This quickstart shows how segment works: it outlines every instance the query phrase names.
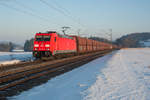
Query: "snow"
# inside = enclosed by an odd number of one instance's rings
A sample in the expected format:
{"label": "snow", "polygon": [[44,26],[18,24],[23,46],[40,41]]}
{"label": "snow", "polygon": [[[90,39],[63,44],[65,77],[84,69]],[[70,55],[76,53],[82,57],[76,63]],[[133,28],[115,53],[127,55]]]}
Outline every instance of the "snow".
{"label": "snow", "polygon": [[0,65],[6,65],[11,64],[18,63],[22,61],[26,61],[34,59],[32,56],[32,52],[0,52]]}
{"label": "snow", "polygon": [[150,47],[150,39],[149,39],[145,41],[140,41],[140,44],[144,47]]}
{"label": "snow", "polygon": [[[10,100],[12,99],[13,100],[82,100],[84,96],[84,90],[88,89],[88,87],[92,85],[96,80],[96,76],[101,72],[99,72],[104,66],[104,65],[107,61],[113,55],[109,54],[111,55],[108,55],[99,59],[97,59],[82,66],[82,67],[75,69],[72,71],[66,73],[62,75],[56,77],[48,81],[47,83],[40,86],[34,88],[28,91],[26,91],[17,96],[11,97]],[[101,66],[96,66],[98,65],[103,65]]]}
{"label": "snow", "polygon": [[150,67],[149,56],[150,58],[150,49],[128,49],[126,50],[121,50],[116,54],[112,57],[110,61],[108,61],[106,68],[101,70],[101,73],[97,76],[97,80],[96,81],[87,91],[89,93],[85,98],[85,100],[149,100],[150,96],[150,68],[147,67]]}
{"label": "snow", "polygon": [[20,63],[20,60],[11,60],[13,61],[8,61],[0,62],[0,66],[8,65]]}
{"label": "snow", "polygon": [[48,81],[47,83],[24,92],[17,96],[10,97],[9,99],[12,100],[149,100],[150,96],[150,60],[149,62],[150,54],[150,49],[146,48],[144,49],[124,49],[117,51],[113,52],[113,53],[97,59],[84,65],[79,68],[73,70],[62,75],[56,77]]}

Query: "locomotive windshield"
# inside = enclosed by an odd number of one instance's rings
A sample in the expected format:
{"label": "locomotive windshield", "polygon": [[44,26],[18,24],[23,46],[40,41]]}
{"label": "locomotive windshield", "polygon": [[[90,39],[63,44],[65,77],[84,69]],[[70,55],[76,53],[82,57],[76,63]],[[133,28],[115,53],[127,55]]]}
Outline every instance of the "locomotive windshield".
{"label": "locomotive windshield", "polygon": [[36,36],[36,41],[50,41],[50,36],[43,35],[43,37],[41,34],[40,36]]}

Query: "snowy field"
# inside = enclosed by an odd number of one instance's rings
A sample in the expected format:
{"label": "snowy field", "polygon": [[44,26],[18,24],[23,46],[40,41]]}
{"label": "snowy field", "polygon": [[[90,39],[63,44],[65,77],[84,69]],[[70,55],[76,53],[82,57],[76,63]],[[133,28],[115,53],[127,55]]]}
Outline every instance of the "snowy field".
{"label": "snowy field", "polygon": [[33,59],[32,54],[32,52],[0,52],[0,65],[4,65],[18,63],[21,61],[25,61],[32,60]]}
{"label": "snowy field", "polygon": [[54,78],[48,81],[47,83],[24,92],[17,96],[10,97],[9,99],[12,100],[150,100],[150,49],[121,49],[123,50],[116,51],[111,54],[105,56],[97,59],[84,65],[81,67]]}

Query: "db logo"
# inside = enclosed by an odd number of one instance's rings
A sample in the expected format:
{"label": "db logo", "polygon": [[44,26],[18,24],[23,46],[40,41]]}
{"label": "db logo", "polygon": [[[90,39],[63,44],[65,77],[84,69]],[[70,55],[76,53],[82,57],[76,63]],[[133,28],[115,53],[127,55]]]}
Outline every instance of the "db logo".
{"label": "db logo", "polygon": [[41,43],[41,47],[44,47],[44,45],[45,44]]}

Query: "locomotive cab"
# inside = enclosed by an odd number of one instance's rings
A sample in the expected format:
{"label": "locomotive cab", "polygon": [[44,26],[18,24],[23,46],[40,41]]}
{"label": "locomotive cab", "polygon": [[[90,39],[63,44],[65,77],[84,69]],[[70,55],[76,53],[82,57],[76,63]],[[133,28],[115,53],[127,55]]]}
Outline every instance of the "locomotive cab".
{"label": "locomotive cab", "polygon": [[53,53],[52,51],[55,49],[56,49],[56,44],[57,40],[56,42],[57,35],[56,32],[48,32],[46,33],[36,33],[34,40],[33,55],[33,56],[37,58],[45,57],[49,57],[54,54]]}

